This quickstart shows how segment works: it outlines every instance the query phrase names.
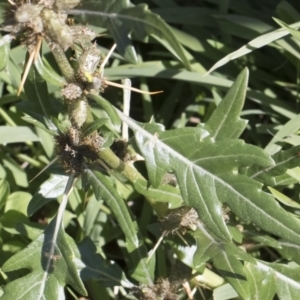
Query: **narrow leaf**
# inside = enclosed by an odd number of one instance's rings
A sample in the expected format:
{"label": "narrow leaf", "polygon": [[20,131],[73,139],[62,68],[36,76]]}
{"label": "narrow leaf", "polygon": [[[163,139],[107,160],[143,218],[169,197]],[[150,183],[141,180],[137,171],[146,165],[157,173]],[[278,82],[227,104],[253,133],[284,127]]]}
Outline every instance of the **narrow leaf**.
{"label": "narrow leaf", "polygon": [[276,281],[276,292],[280,300],[281,299],[297,299],[299,295],[300,291],[300,267],[296,265],[297,266],[292,266],[274,263],[257,262],[258,267],[262,270],[268,275],[271,271],[275,275]]}
{"label": "narrow leaf", "polygon": [[58,75],[52,68],[49,64],[44,57],[42,59],[40,55],[39,55],[37,59],[34,63],[37,70],[39,74],[45,81],[54,85],[54,86],[63,87],[65,83],[65,82],[64,78]]}
{"label": "narrow leaf", "polygon": [[28,127],[22,126],[15,127],[7,126],[0,126],[0,138],[1,144],[13,143],[28,142],[32,142],[39,141],[39,137]]}
{"label": "narrow leaf", "polygon": [[121,122],[119,117],[115,109],[109,102],[99,95],[91,94],[89,94],[88,97],[89,98],[95,101],[108,115],[111,121],[114,125],[119,126],[121,125]]}
{"label": "narrow leaf", "polygon": [[83,131],[82,134],[83,137],[90,135],[92,133],[97,130],[107,122],[109,120],[106,118],[99,118],[86,126]]}
{"label": "narrow leaf", "polygon": [[[85,16],[80,18],[88,22],[93,25],[108,28],[116,41],[120,53],[132,63],[137,63],[137,57],[127,36],[133,31],[141,40],[150,35],[154,35],[168,43],[175,52],[178,57],[183,63],[187,69],[190,69],[190,64],[184,53],[183,49],[170,28],[160,16],[151,12],[146,4],[140,4],[134,7],[129,1],[123,0],[119,1],[115,0],[111,0],[109,3],[96,1],[85,1],[83,4],[82,11]],[[77,15],[81,9],[77,11],[75,10],[70,12]]]}
{"label": "narrow leaf", "polygon": [[295,208],[300,208],[300,204],[293,200],[289,197],[283,194],[275,189],[271,187],[268,187],[268,188],[275,198],[279,201],[287,206]]}
{"label": "narrow leaf", "polygon": [[170,208],[175,208],[181,206],[183,201],[179,190],[175,188],[168,184],[159,186],[158,188],[154,188],[151,186],[147,186],[147,181],[146,181],[139,179],[133,183],[135,188],[138,192],[146,197],[153,199],[154,199],[159,202],[166,202],[169,204]]}
{"label": "narrow leaf", "polygon": [[95,195],[98,200],[103,199],[111,209],[126,237],[127,245],[126,245],[131,259],[134,264],[132,276],[139,281],[144,283],[151,284],[153,279],[154,265],[146,264],[147,256],[147,250],[144,245],[137,232],[136,226],[132,220],[129,211],[124,202],[107,178],[99,172],[86,169],[85,168],[83,181],[90,183],[93,188]]}
{"label": "narrow leaf", "polygon": [[282,21],[276,18],[273,18],[276,23],[280,25],[283,29],[287,30],[292,36],[298,40],[300,40],[300,32],[292,28],[288,25]]}
{"label": "narrow leaf", "polygon": [[[251,41],[244,46],[233,52],[229,54],[220,60],[215,64],[209,70],[206,74],[207,75],[218,68],[226,64],[232,60],[236,59],[249,53],[250,53],[255,50],[271,43],[289,34],[289,31],[285,29],[279,29],[260,36]],[[296,29],[300,27],[300,22],[298,22],[291,25],[290,26],[291,28]]]}
{"label": "narrow leaf", "polygon": [[53,175],[41,185],[39,189],[33,197],[30,202],[27,209],[29,217],[30,216],[32,216],[38,209],[42,207],[46,204],[56,199],[56,198],[64,193],[68,180],[69,176],[59,175]]}
{"label": "narrow leaf", "polygon": [[0,209],[6,202],[7,198],[10,193],[10,187],[7,181],[3,179],[0,179]]}
{"label": "narrow leaf", "polygon": [[270,300],[274,299],[275,294],[276,290],[276,280],[273,272],[266,272],[257,265],[245,262],[244,271],[248,281],[249,285],[249,299],[259,299]]}
{"label": "narrow leaf", "polygon": [[230,89],[227,93],[225,97],[214,111],[209,119],[205,125],[208,126],[210,133],[210,137],[217,140],[228,138],[238,138],[241,134],[245,128],[247,121],[240,119],[240,115],[244,102],[246,94],[248,78],[248,69],[245,68],[239,75]]}
{"label": "narrow leaf", "polygon": [[126,279],[125,275],[117,264],[113,264],[106,260],[98,253],[96,248],[93,242],[88,238],[86,238],[79,244],[78,249],[80,253],[80,260],[78,264],[81,270],[80,275],[83,281],[87,281],[96,280],[101,282],[105,287],[122,286],[128,287],[133,287],[133,284],[130,284]]}
{"label": "narrow leaf", "polygon": [[[8,283],[4,288],[4,294],[0,299],[7,300],[32,300],[30,299],[42,300],[65,299],[65,294],[64,289],[65,285],[71,285],[80,295],[87,295],[86,291],[78,275],[77,269],[74,260],[74,254],[68,244],[64,231],[60,229],[56,240],[53,240],[56,218],[54,218],[44,233],[31,243],[25,249],[13,256],[4,264],[2,268],[4,272],[14,271],[23,268],[31,270],[29,274],[23,277]],[[55,248],[54,256],[49,254],[51,247]]]}

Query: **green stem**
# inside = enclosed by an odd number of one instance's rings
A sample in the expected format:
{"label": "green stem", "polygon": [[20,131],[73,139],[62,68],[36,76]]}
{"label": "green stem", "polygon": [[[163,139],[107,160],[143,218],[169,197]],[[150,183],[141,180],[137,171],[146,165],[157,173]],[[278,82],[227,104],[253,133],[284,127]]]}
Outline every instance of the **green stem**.
{"label": "green stem", "polygon": [[[113,169],[119,172],[126,177],[129,181],[133,183],[138,179],[142,180],[145,182],[147,182],[145,178],[134,168],[117,157],[110,148],[106,148],[106,149],[100,151],[98,155],[103,162],[112,169]],[[161,203],[154,200],[156,199],[146,198],[149,203],[153,208],[156,212],[159,217],[161,217],[165,215],[167,210],[165,203]]]}
{"label": "green stem", "polygon": [[9,115],[1,108],[0,109],[0,114],[6,122],[10,125],[14,127],[18,126],[17,125]]}
{"label": "green stem", "polygon": [[52,53],[63,75],[67,81],[68,82],[73,82],[75,77],[75,75],[74,71],[69,62],[63,50],[59,45],[55,44],[55,46],[51,48],[52,52]]}
{"label": "green stem", "polygon": [[33,166],[39,168],[43,165],[38,161],[24,154],[17,154],[16,157],[20,160],[24,162],[28,162],[29,163]]}

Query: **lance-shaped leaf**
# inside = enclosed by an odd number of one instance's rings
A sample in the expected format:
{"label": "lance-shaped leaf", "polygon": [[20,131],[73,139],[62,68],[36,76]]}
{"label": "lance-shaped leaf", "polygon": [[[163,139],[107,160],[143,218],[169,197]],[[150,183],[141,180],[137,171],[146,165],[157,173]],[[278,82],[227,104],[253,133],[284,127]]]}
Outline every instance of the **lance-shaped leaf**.
{"label": "lance-shaped leaf", "polygon": [[[289,34],[289,31],[286,29],[281,29],[283,28],[264,34],[254,39],[244,46],[226,56],[213,65],[210,69],[206,74],[206,75],[210,73],[220,67],[226,64],[232,60],[236,59],[266,45],[267,45]],[[300,22],[298,22],[291,25],[290,24],[290,28],[295,29],[299,28],[300,26]]]}
{"label": "lance-shaped leaf", "polygon": [[117,126],[120,126],[121,123],[117,113],[116,112],[115,108],[105,99],[102,96],[93,94],[89,94],[88,97],[89,98],[93,100],[107,113],[110,118],[112,123]]}
{"label": "lance-shaped leaf", "polygon": [[95,280],[100,281],[103,285],[107,287],[119,286],[130,287],[134,286],[126,279],[125,275],[117,264],[113,264],[104,259],[99,253],[96,253],[96,248],[92,241],[88,238],[85,238],[78,247],[80,258],[78,261],[78,266],[81,268],[80,275],[83,281]]}
{"label": "lance-shaped leaf", "polygon": [[275,162],[275,165],[270,167],[264,168],[257,166],[253,166],[247,169],[247,174],[248,176],[263,183],[267,185],[272,186],[276,185],[276,181],[275,177],[282,175],[286,173],[287,169],[291,169],[299,166],[300,160],[300,155],[299,157],[300,149],[300,145],[289,148],[291,149],[285,150],[275,153],[272,157]]}
{"label": "lance-shaped leaf", "polygon": [[44,56],[42,59],[40,55],[39,55],[34,63],[35,66],[39,74],[45,81],[54,85],[54,86],[63,87],[65,83],[65,79],[56,73],[52,67],[50,65],[45,58]]}
{"label": "lance-shaped leaf", "polygon": [[2,144],[11,143],[16,143],[32,141],[32,142],[39,141],[39,138],[30,128],[23,126],[14,127],[10,126],[0,126],[0,139]]}
{"label": "lance-shaped leaf", "polygon": [[294,37],[299,40],[300,40],[300,32],[297,30],[292,28],[288,25],[282,21],[276,18],[273,18],[277,24],[279,24],[282,28],[286,30]]}
{"label": "lance-shaped leaf", "polygon": [[87,136],[91,134],[95,131],[96,131],[108,121],[108,119],[106,118],[99,118],[86,126],[83,131],[82,135],[83,137]]}
{"label": "lance-shaped leaf", "polygon": [[[153,186],[158,186],[160,183],[164,174],[171,169],[175,172],[185,204],[196,208],[201,219],[216,235],[228,239],[229,235],[222,217],[221,202],[225,202],[235,207],[235,201],[239,202],[242,200],[245,206],[242,211],[243,216],[249,221],[246,211],[253,205],[251,200],[258,197],[262,193],[258,191],[254,181],[248,179],[234,172],[235,169],[242,165],[251,165],[256,164],[268,166],[272,166],[272,160],[260,149],[250,145],[245,144],[239,140],[222,140],[215,143],[206,139],[201,142],[201,136],[206,136],[206,132],[199,128],[185,128],[166,132],[162,132],[157,136],[153,136],[137,125],[129,124],[135,133],[136,141],[146,161],[149,177]],[[239,185],[249,186],[248,190],[240,191]],[[259,215],[261,208],[257,207],[257,212]],[[258,214],[254,219],[259,219]],[[251,190],[250,185],[255,188]]]}
{"label": "lance-shaped leaf", "polygon": [[233,244],[221,241],[213,235],[206,231],[205,226],[199,226],[200,231],[199,229],[193,234],[197,242],[197,249],[194,256],[194,265],[196,269],[201,269],[206,262],[211,259],[215,266],[223,277],[227,280],[244,299],[251,299],[248,297],[249,291],[248,284],[243,270],[243,266],[240,261],[241,260],[247,261],[255,264],[255,260],[249,255],[239,248]]}
{"label": "lance-shaped leaf", "polygon": [[1,179],[0,182],[0,209],[6,202],[7,198],[10,193],[10,187],[7,181],[3,179]]}
{"label": "lance-shaped leaf", "polygon": [[281,247],[278,249],[276,249],[282,256],[283,257],[289,260],[294,261],[299,265],[300,263],[299,250],[300,252],[300,246],[290,242],[282,240],[281,240],[278,242]]}
{"label": "lance-shaped leaf", "polygon": [[137,226],[131,217],[128,209],[123,200],[111,183],[104,175],[99,172],[88,169],[85,169],[83,177],[83,185],[90,184],[93,188],[95,195],[98,200],[103,199],[112,211],[126,237],[126,246],[133,264],[132,277],[141,282],[149,284],[152,284],[154,276],[154,261],[148,264],[146,263],[147,257],[147,250],[142,240],[139,236]]}
{"label": "lance-shaped leaf", "polygon": [[281,299],[298,299],[300,291],[300,267],[297,265],[287,265],[275,263],[258,262],[258,260],[257,264],[259,268],[267,274],[273,274],[276,279],[276,292],[280,300]]}
{"label": "lance-shaped leaf", "polygon": [[153,186],[158,187],[165,173],[172,170],[176,175],[181,193],[186,205],[194,207],[197,211],[203,223],[217,236],[225,240],[230,240],[230,235],[222,217],[221,202],[226,203],[237,216],[247,223],[254,222],[263,229],[296,243],[300,242],[299,222],[291,217],[286,211],[279,206],[271,195],[262,192],[261,184],[236,172],[240,167],[258,165],[267,168],[275,165],[270,156],[261,149],[252,145],[248,145],[239,140],[222,140],[214,142],[206,138],[208,132],[201,128],[184,128],[162,132],[152,135],[127,117],[119,113],[128,124],[134,132],[136,141],[145,159],[149,178]]}
{"label": "lance-shaped leaf", "polygon": [[240,119],[240,114],[243,106],[247,88],[248,78],[248,69],[245,68],[239,75],[225,97],[214,111],[209,119],[205,125],[210,132],[210,137],[216,140],[232,138],[239,138],[241,134],[244,130],[248,121]]}
{"label": "lance-shaped leaf", "polygon": [[58,196],[62,195],[66,187],[68,179],[68,176],[60,175],[53,175],[41,185],[39,189],[35,194],[29,203],[27,211],[29,216],[30,216],[40,208],[57,198]]}
{"label": "lance-shaped leaf", "polygon": [[128,0],[113,0],[109,1],[84,1],[79,11],[69,11],[75,14],[82,13],[81,20],[90,24],[108,29],[112,35],[117,44],[119,52],[128,60],[132,63],[137,63],[137,56],[129,38],[129,33],[134,32],[139,38],[143,39],[149,35],[155,35],[169,45],[169,49],[182,61],[186,68],[190,69],[190,65],[188,60],[184,53],[183,49],[171,29],[160,16],[151,12],[145,4],[141,4],[136,6],[132,5]]}
{"label": "lance-shaped leaf", "polygon": [[276,290],[276,280],[273,272],[267,272],[258,265],[246,262],[244,268],[244,272],[247,278],[249,285],[249,299],[259,299],[270,300],[274,299],[275,294]]}
{"label": "lance-shaped leaf", "polygon": [[[1,56],[0,63],[0,71],[1,71],[6,67],[6,63],[7,63],[9,57],[9,53],[10,47],[8,43],[4,43],[1,45],[0,43],[0,58]],[[2,40],[3,42],[3,37],[1,40],[1,34],[0,37],[0,41]]]}
{"label": "lance-shaped leaf", "polygon": [[87,295],[85,288],[78,274],[77,268],[74,259],[74,253],[70,247],[68,241],[62,228],[59,229],[57,238],[54,237],[56,218],[54,218],[43,234],[31,243],[23,250],[12,257],[4,264],[2,268],[4,272],[12,271],[24,268],[32,271],[25,276],[7,284],[4,288],[4,294],[0,300],[32,300],[30,299],[42,300],[65,299],[64,286],[69,285],[73,287],[80,295]]}
{"label": "lance-shaped leaf", "polygon": [[154,199],[159,202],[166,202],[168,203],[170,208],[175,208],[181,206],[183,201],[179,190],[176,188],[168,184],[159,186],[158,188],[153,188],[152,186],[148,186],[147,184],[148,182],[144,180],[140,179],[138,179],[133,183],[135,188],[138,192],[146,197]]}

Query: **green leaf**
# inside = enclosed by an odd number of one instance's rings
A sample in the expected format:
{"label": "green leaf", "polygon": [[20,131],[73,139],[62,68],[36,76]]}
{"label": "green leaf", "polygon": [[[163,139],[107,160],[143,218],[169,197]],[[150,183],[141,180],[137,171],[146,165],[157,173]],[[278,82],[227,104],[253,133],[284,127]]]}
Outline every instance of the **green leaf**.
{"label": "green leaf", "polygon": [[129,33],[133,31],[141,40],[150,35],[154,35],[163,40],[170,45],[170,49],[172,49],[177,56],[183,63],[187,69],[191,69],[189,62],[184,53],[183,49],[170,28],[159,15],[157,15],[148,10],[148,6],[145,4],[141,4],[134,6],[127,0],[114,0],[109,2],[97,1],[86,1],[82,3],[85,17],[81,18],[86,22],[87,20],[90,24],[102,27],[107,27],[117,44],[119,52],[128,60],[132,63],[137,63],[137,57],[135,52],[128,37]]}
{"label": "green leaf", "polygon": [[120,126],[121,124],[120,119],[114,107],[106,100],[101,96],[99,95],[92,94],[88,94],[88,98],[89,98],[95,101],[108,115],[112,123],[116,126]]}
{"label": "green leaf", "polygon": [[[156,137],[146,132],[141,127],[129,125],[135,134],[136,141],[146,161],[149,177],[153,186],[158,186],[160,183],[164,174],[171,169],[175,172],[184,201],[186,205],[195,207],[201,219],[211,231],[220,237],[228,239],[229,235],[222,216],[221,207],[221,202],[225,202],[234,210],[238,209],[234,203],[242,201],[246,206],[240,212],[244,211],[243,216],[249,222],[249,216],[245,209],[249,210],[251,206],[255,207],[252,201],[263,193],[257,193],[258,186],[253,182],[241,176],[235,175],[230,171],[242,164],[246,165],[259,164],[268,166],[272,165],[272,161],[259,149],[249,145],[244,144],[238,140],[224,140],[214,143],[207,140],[201,141],[202,137],[208,134],[200,128],[184,128],[161,133]],[[242,190],[241,185],[249,186],[246,190]],[[253,191],[249,185],[253,185]],[[256,212],[259,213],[260,209]]]}
{"label": "green leaf", "polygon": [[50,65],[45,58],[46,57],[41,58],[41,56],[38,56],[34,63],[36,69],[41,77],[47,82],[54,85],[54,86],[63,87],[65,84],[66,83],[64,78],[58,75]]}
{"label": "green leaf", "polygon": [[35,112],[38,112],[50,121],[50,115],[56,116],[56,112],[55,108],[50,100],[47,84],[45,80],[38,73],[35,68],[31,68],[28,74],[27,80],[25,81],[24,88],[27,98],[30,102],[36,104],[39,110]]}
{"label": "green leaf", "polygon": [[265,148],[265,151],[270,154],[273,154],[277,152],[282,148],[276,144],[284,138],[288,137],[289,135],[294,134],[299,130],[300,126],[300,115],[297,115],[292,118],[285,124],[281,126],[279,130],[274,136]]}
{"label": "green leaf", "polygon": [[7,181],[3,179],[0,179],[0,209],[6,202],[7,198],[10,193],[10,187]]}
{"label": "green leaf", "polygon": [[292,28],[288,25],[282,21],[276,18],[273,18],[276,23],[280,25],[283,29],[287,30],[290,34],[298,40],[300,40],[300,32]]}
{"label": "green leaf", "polygon": [[280,300],[281,299],[297,299],[299,295],[300,291],[300,267],[297,265],[286,265],[274,263],[257,262],[258,267],[267,274],[273,273],[276,279],[276,292]]}
{"label": "green leaf", "polygon": [[298,11],[288,2],[284,0],[284,1],[279,2],[279,3],[276,8],[276,14],[282,19],[289,22],[294,22],[300,19],[300,15]]}
{"label": "green leaf", "polygon": [[234,213],[247,223],[254,222],[263,229],[299,244],[299,222],[282,209],[271,196],[261,191],[261,184],[255,181],[235,172],[236,169],[245,166],[260,165],[266,168],[274,165],[273,160],[259,148],[245,144],[238,140],[223,140],[215,142],[205,139],[209,133],[201,128],[185,128],[158,133],[154,135],[150,134],[127,117],[119,113],[122,118],[134,132],[136,141],[145,159],[150,180],[153,186],[157,187],[160,183],[164,174],[171,170],[175,172],[181,192],[186,205],[196,209],[202,222],[217,236],[225,240],[230,240],[230,235],[222,217],[221,202],[226,203]]}
{"label": "green leaf", "polygon": [[224,276],[229,283],[233,286],[238,294],[244,299],[253,299],[249,297],[249,286],[243,271],[243,264],[239,260],[234,257],[229,255],[225,251],[221,251],[213,260],[214,266],[219,270],[220,274]]}
{"label": "green leaf", "polygon": [[209,129],[210,133],[210,138],[218,140],[229,138],[238,138],[244,130],[246,126],[247,121],[239,119],[240,114],[243,107],[247,89],[248,77],[249,72],[246,67],[239,75],[225,97],[214,111],[210,117],[206,125]]}
{"label": "green leaf", "polygon": [[28,142],[32,142],[39,141],[39,139],[37,135],[28,127],[22,126],[15,127],[7,126],[0,126],[0,138],[1,144],[13,143]]}
{"label": "green leaf", "polygon": [[23,117],[30,122],[39,127],[49,132],[50,134],[57,133],[57,126],[47,117],[41,112],[40,107],[37,103],[27,102],[23,101],[16,104],[17,108],[21,110],[24,113],[28,114],[31,118],[32,119],[28,118],[26,119],[26,116]]}
{"label": "green leaf", "polygon": [[244,268],[244,272],[247,278],[249,285],[249,299],[261,299],[270,300],[274,299],[275,294],[276,290],[276,280],[273,272],[266,272],[257,265],[245,262]]}
{"label": "green leaf", "polygon": [[59,175],[53,175],[41,185],[39,189],[33,197],[30,202],[28,206],[27,212],[29,216],[32,216],[35,212],[46,204],[54,200],[59,196],[63,194],[67,184],[69,176]]}
{"label": "green leaf", "polygon": [[235,245],[220,241],[219,239],[212,235],[207,232],[204,226],[201,226],[194,234],[198,246],[194,256],[194,265],[196,269],[200,268],[211,258],[214,264],[214,265],[223,276],[235,289],[244,299],[251,299],[247,296],[249,295],[248,284],[247,284],[243,269],[243,266],[239,260],[243,260],[255,263],[255,259],[240,249]]}
{"label": "green leaf", "polygon": [[[285,29],[279,29],[274,31],[273,31],[260,36],[254,39],[248,43],[244,46],[233,52],[227,55],[212,66],[206,74],[206,75],[210,73],[220,67],[226,64],[232,60],[236,59],[249,53],[250,53],[255,50],[271,43],[289,34],[289,31]],[[300,22],[297,22],[289,26],[292,27],[290,28],[296,29],[300,27]]]}
{"label": "green leaf", "polygon": [[80,266],[81,270],[80,275],[83,281],[100,281],[105,287],[122,286],[130,288],[134,285],[127,281],[125,275],[117,264],[113,264],[106,260],[98,253],[96,253],[97,250],[94,244],[89,238],[86,238],[79,244],[78,249],[80,253],[80,261],[84,266]]}
{"label": "green leaf", "polygon": [[44,231],[46,226],[44,225],[38,224],[33,222],[29,222],[27,221],[26,223],[22,223],[20,222],[16,225],[16,229],[19,233],[25,237],[26,237],[31,240],[31,241],[36,239],[41,235],[42,235]]}
{"label": "green leaf", "polygon": [[137,231],[136,224],[132,220],[129,211],[124,202],[107,178],[99,172],[86,169],[85,168],[83,181],[89,183],[93,188],[95,195],[98,200],[103,199],[111,209],[125,235],[127,241],[126,246],[133,264],[134,273],[131,275],[137,280],[144,283],[151,284],[153,279],[154,265],[146,263],[147,257],[147,250]]}
{"label": "green leaf", "polygon": [[245,230],[244,229],[243,234],[245,238],[250,239],[261,245],[263,245],[271,247],[278,249],[281,249],[280,242],[279,244],[278,240],[270,236],[266,233],[259,232],[255,231],[251,231]]}
{"label": "green leaf", "polygon": [[154,199],[159,202],[165,202],[169,204],[169,209],[176,208],[180,206],[181,206],[183,201],[179,190],[170,185],[166,184],[167,185],[162,185],[156,188],[154,188],[151,186],[147,186],[147,181],[141,180],[143,179],[138,179],[133,183],[134,187],[137,191],[138,192],[146,197],[153,199]]}
{"label": "green leaf", "polygon": [[11,233],[12,234],[17,234],[17,232],[15,228],[18,223],[21,222],[25,222],[25,224],[28,220],[28,216],[27,218],[26,213],[27,206],[30,200],[31,196],[29,193],[23,192],[19,191],[21,192],[15,192],[9,195],[6,202],[4,210],[4,212],[1,216],[1,226],[7,231]]}
{"label": "green leaf", "polygon": [[293,243],[288,242],[283,240],[281,240],[278,242],[281,247],[278,249],[277,250],[282,256],[283,257],[291,261],[295,261],[298,264],[300,264],[300,258],[299,256],[300,246]]}
{"label": "green leaf", "polygon": [[108,120],[107,118],[100,118],[88,124],[84,129],[82,133],[83,138],[84,137],[89,135],[100,128],[100,127],[104,125]]}
{"label": "green leaf", "polygon": [[[7,43],[3,43],[5,44],[0,47],[0,58],[1,56],[0,63],[0,71],[2,71],[6,66],[7,62],[9,58],[10,45]],[[0,37],[1,39],[1,34]]]}
{"label": "green leaf", "polygon": [[216,288],[213,292],[213,296],[215,300],[222,300],[233,299],[238,297],[238,295],[231,285],[228,283]]}
{"label": "green leaf", "polygon": [[167,22],[175,24],[181,24],[199,26],[205,26],[205,25],[210,27],[215,21],[211,14],[213,14],[213,10],[203,7],[191,6],[193,7],[187,6],[182,6],[174,7],[169,6],[162,8],[156,8],[151,10],[159,15]]}
{"label": "green leaf", "polygon": [[274,186],[276,183],[276,176],[284,175],[288,169],[292,169],[299,166],[300,159],[299,154],[300,150],[300,146],[295,146],[287,150],[283,150],[276,153],[271,157],[275,160],[275,165],[270,167],[265,168],[261,168],[257,166],[250,167],[247,171],[247,175],[252,178],[260,181],[267,185]]}
{"label": "green leaf", "polygon": [[27,175],[23,168],[20,167],[19,163],[18,163],[10,157],[6,156],[3,156],[0,152],[0,157],[7,173],[11,174],[10,180],[11,179],[15,180],[10,183],[14,182],[19,186],[24,187],[28,187],[28,182]]}
{"label": "green leaf", "polygon": [[68,241],[62,228],[60,228],[56,236],[55,230],[56,218],[54,218],[43,234],[31,243],[25,249],[13,256],[3,265],[2,270],[8,272],[21,269],[22,268],[29,269],[31,272],[25,276],[11,282],[4,287],[4,295],[0,298],[3,300],[27,300],[34,299],[38,300],[47,299],[51,300],[56,299],[65,299],[64,289],[65,285],[70,285],[80,294],[86,296],[87,294],[83,284],[80,279],[77,270],[74,260],[74,254],[69,245]]}
{"label": "green leaf", "polygon": [[[23,119],[23,120],[43,130],[51,135],[55,135],[58,134],[58,130],[56,126],[53,123],[52,125],[53,129],[51,130],[47,129],[46,125],[45,125],[41,122],[37,120],[38,119],[32,117],[28,115],[25,116],[21,118]],[[36,113],[36,117],[40,119],[46,119],[41,116],[42,115],[37,115]],[[54,129],[55,128],[57,129]]]}
{"label": "green leaf", "polygon": [[279,201],[287,206],[295,208],[300,208],[300,204],[293,200],[289,197],[283,194],[275,189],[271,187],[268,187],[268,188],[275,198]]}

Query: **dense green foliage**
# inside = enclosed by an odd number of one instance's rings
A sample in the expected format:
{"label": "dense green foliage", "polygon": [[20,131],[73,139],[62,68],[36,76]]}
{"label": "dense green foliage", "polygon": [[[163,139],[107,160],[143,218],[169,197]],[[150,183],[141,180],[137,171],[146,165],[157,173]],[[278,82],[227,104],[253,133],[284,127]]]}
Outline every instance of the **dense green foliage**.
{"label": "dense green foliage", "polygon": [[[298,299],[300,292],[300,223],[299,219],[300,143],[299,135],[300,123],[299,73],[300,45],[300,1],[246,0],[223,1],[219,0],[157,0],[137,1],[116,0],[72,1],[56,0],[30,3],[1,1],[0,84],[0,300],[31,299],[218,299]],[[157,94],[143,94],[131,92],[130,117],[122,112],[129,88],[119,89],[112,83],[130,77],[132,86],[145,91],[164,91]],[[115,42],[116,48],[105,65],[103,60]],[[129,128],[129,141],[122,139],[125,123]],[[28,60],[31,66],[28,75],[24,76]],[[20,78],[25,78],[24,89]]]}

